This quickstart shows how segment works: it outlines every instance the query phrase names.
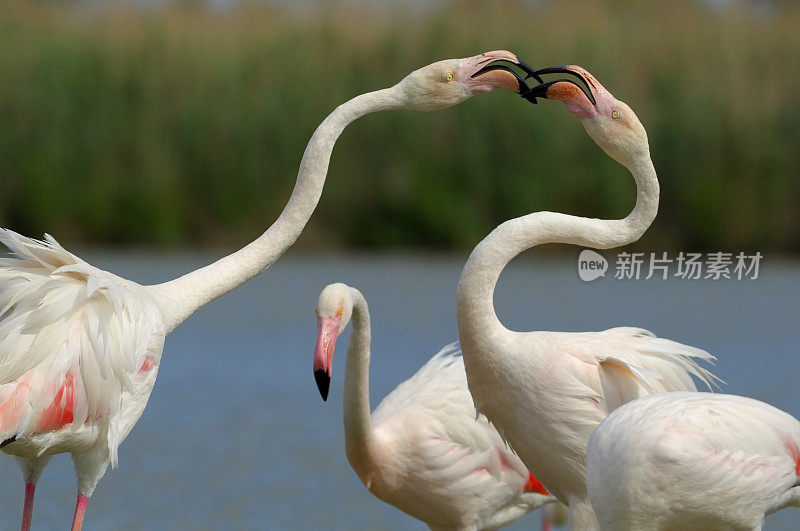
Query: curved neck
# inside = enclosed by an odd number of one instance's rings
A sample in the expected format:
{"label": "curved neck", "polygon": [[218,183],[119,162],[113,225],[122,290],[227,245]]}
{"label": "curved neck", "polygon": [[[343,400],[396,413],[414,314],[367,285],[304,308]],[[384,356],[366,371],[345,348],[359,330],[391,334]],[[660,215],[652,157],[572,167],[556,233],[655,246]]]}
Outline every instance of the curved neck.
{"label": "curved neck", "polygon": [[350,288],[353,305],[352,328],[347,350],[343,398],[343,409],[346,450],[349,461],[358,474],[366,473],[371,453],[372,437],[372,430],[370,416],[369,387],[369,373],[371,333],[370,318],[366,301],[360,291]]}
{"label": "curved neck", "polygon": [[318,203],[324,184],[334,144],[346,126],[360,117],[373,112],[403,107],[403,99],[398,86],[390,88],[359,95],[336,108],[317,128],[305,149],[292,195],[279,217],[272,226],[257,239],[238,251],[202,268],[171,281],[147,288],[163,306],[169,332],[202,306],[242,284],[267,268],[297,239]]}
{"label": "curved neck", "polygon": [[606,249],[628,244],[639,239],[655,218],[658,206],[659,186],[655,170],[649,156],[647,152],[629,168],[637,184],[637,198],[635,207],[628,216],[620,220],[604,220],[580,217],[550,212],[537,212],[507,221],[500,225],[475,247],[462,272],[457,289],[457,316],[460,339],[465,356],[479,348],[485,355],[492,351],[480,348],[491,344],[494,332],[507,331],[496,317],[493,301],[493,293],[500,274],[508,262],[521,252],[537,245],[548,243],[564,243],[599,249]]}

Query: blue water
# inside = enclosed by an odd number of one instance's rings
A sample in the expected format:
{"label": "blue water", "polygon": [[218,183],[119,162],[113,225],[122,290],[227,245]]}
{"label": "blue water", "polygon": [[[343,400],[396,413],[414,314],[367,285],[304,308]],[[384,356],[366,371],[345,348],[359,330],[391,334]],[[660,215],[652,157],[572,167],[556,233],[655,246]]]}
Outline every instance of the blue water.
{"label": "blue water", "polygon": [[[311,368],[316,328],[314,310],[319,290],[328,283],[341,280],[361,289],[370,304],[373,328],[372,405],[410,375],[444,344],[456,339],[455,290],[465,255],[304,255],[291,252],[261,276],[196,313],[168,338],[156,387],[144,415],[120,449],[120,467],[107,473],[89,504],[85,529],[426,529],[422,524],[371,496],[349,467],[344,453],[341,404],[345,337],[340,340],[328,403],[321,402]],[[800,296],[800,265],[765,257],[758,281],[620,280],[605,277],[588,284],[578,279],[574,258],[554,261],[529,254],[513,262],[501,277],[496,296],[498,315],[510,329],[595,330],[622,325],[644,326],[663,336],[707,349],[719,357],[715,372],[729,383],[722,390],[764,400],[800,417],[797,303]],[[213,257],[132,253],[104,254],[86,252],[81,255],[94,264],[140,282],[162,281],[208,262]],[[74,507],[75,483],[69,459],[60,455],[51,462],[37,488],[34,529],[68,528]],[[22,478],[12,458],[0,454],[0,473],[5,488],[0,499],[0,527],[12,529],[19,525],[23,494]],[[767,529],[797,529],[800,525],[800,510],[788,509],[767,518]],[[528,515],[509,529],[529,529],[538,526],[538,516]]]}

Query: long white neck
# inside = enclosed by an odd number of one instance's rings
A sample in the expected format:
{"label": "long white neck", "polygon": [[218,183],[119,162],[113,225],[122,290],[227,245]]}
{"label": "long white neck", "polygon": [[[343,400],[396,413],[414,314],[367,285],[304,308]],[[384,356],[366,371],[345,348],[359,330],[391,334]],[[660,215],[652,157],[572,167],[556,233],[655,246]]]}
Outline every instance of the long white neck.
{"label": "long white neck", "polygon": [[278,219],[257,239],[238,251],[207,266],[165,283],[147,287],[156,300],[162,304],[169,332],[198,309],[209,302],[239,286],[267,268],[297,239],[318,203],[324,184],[334,144],[346,126],[360,117],[373,112],[403,107],[403,98],[398,86],[360,95],[340,105],[319,125],[305,149],[292,195]]}
{"label": "long white neck", "polygon": [[368,472],[372,446],[372,430],[370,416],[369,387],[369,373],[371,333],[370,318],[366,301],[358,290],[351,288],[351,295],[353,304],[352,329],[347,350],[344,385],[343,409],[346,452],[350,463],[360,476]]}
{"label": "long white neck", "polygon": [[521,252],[537,245],[548,243],[565,243],[599,249],[607,249],[627,244],[639,239],[655,218],[658,206],[659,188],[656,173],[648,153],[642,156],[629,167],[637,186],[637,198],[635,207],[628,216],[620,220],[606,220],[578,217],[554,212],[538,212],[510,220],[501,224],[476,246],[463,269],[457,289],[457,316],[460,339],[466,364],[470,361],[469,352],[481,352],[483,357],[491,354],[495,335],[507,332],[496,316],[493,301],[493,293],[500,274],[508,262]]}

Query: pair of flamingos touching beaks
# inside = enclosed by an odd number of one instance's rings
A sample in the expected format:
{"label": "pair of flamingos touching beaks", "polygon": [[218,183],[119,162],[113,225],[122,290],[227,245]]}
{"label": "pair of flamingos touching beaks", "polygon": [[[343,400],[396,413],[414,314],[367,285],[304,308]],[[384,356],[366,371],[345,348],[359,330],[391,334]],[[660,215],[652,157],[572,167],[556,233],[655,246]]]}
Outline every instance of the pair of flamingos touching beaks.
{"label": "pair of flamingos touching beaks", "polygon": [[[587,493],[586,451],[592,431],[616,408],[643,395],[670,390],[695,390],[692,375],[708,384],[715,378],[695,361],[712,359],[707,353],[628,327],[593,333],[512,332],[504,328],[494,313],[492,294],[501,270],[517,254],[540,243],[560,242],[606,249],[636,241],[656,216],[659,189],[644,130],[633,112],[579,66],[534,71],[510,52],[499,51],[459,60],[443,60],[413,72],[393,87],[360,95],[339,106],[317,128],[304,153],[292,197],[276,222],[254,242],[215,263],[163,284],[143,286],[90,266],[49,237],[39,242],[0,228],[0,239],[14,254],[0,260],[0,447],[20,461],[26,485],[22,529],[30,528],[35,485],[52,454],[71,452],[79,486],[73,529],[81,528],[89,497],[110,463],[117,464],[117,449],[144,410],[156,378],[166,335],[197,309],[262,272],[296,240],[319,200],[335,140],[349,123],[371,112],[393,109],[433,110],[449,107],[477,94],[505,87],[535,102],[537,97],[562,100],[600,147],[632,172],[637,185],[636,208],[623,220],[597,220],[541,211],[503,223],[476,247],[463,270],[457,294],[459,332],[464,360],[444,350],[382,402],[370,420],[368,394],[369,323],[363,296],[340,284],[325,289],[318,304],[320,330],[315,357],[315,377],[325,395],[335,337],[354,319],[345,384],[347,455],[360,478],[373,493],[436,528],[482,528],[500,526],[552,499],[530,474],[532,469],[557,499],[568,504],[571,526],[582,529],[598,526],[589,495],[603,525],[613,529],[636,521],[649,528],[674,517],[690,527],[693,520],[736,527],[760,521],[765,513],[799,501],[793,487],[800,464],[800,424],[791,417],[758,402],[713,394],[667,395],[683,407],[678,418],[668,409],[672,451],[688,444],[694,452],[674,452],[661,474],[682,474],[682,490],[675,495],[654,478],[652,454],[659,445],[629,445],[620,459],[613,450],[636,435],[620,433],[638,400],[594,439],[589,462],[609,462],[607,468],[589,469]],[[711,499],[705,486],[723,473],[735,480],[725,486],[728,498]],[[490,419],[520,456],[510,452],[484,418],[475,419],[474,407]],[[554,73],[572,74],[574,78],[542,82],[541,76]],[[681,496],[680,503],[653,505],[666,494]],[[755,484],[742,474],[756,468],[765,480]],[[750,404],[750,409],[715,407],[722,401]],[[645,482],[649,488],[632,503],[632,493]],[[647,434],[664,444],[655,423]],[[526,77],[534,77],[541,84],[528,88]]]}

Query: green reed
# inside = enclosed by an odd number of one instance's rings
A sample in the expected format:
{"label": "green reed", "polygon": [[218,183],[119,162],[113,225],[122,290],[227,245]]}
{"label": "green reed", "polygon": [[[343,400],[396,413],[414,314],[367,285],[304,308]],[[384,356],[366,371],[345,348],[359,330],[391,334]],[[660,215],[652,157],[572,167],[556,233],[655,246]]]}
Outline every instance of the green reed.
{"label": "green reed", "polygon": [[[686,1],[548,3],[530,7],[511,2],[454,2],[425,14],[335,7],[312,13],[289,13],[248,3],[230,13],[213,13],[185,7],[157,11],[87,12],[61,5],[0,0],[0,224],[34,236],[48,231],[62,240],[127,244],[237,245],[256,236],[278,215],[290,193],[303,149],[316,125],[339,103],[360,93],[393,84],[411,70],[442,58],[465,56],[497,48],[511,49],[537,67],[577,62],[592,71],[605,86],[634,109],[648,130],[652,154],[662,185],[661,213],[640,246],[661,249],[800,251],[800,111],[799,10],[787,3],[771,13],[736,10],[714,11]],[[599,150],[562,106],[550,101],[534,107],[509,93],[492,93],[443,112],[425,113],[402,111],[367,116],[347,129],[335,149],[322,201],[299,243],[304,246],[469,248],[504,219],[543,209],[600,217],[623,217],[634,204],[633,183],[627,172]]]}

